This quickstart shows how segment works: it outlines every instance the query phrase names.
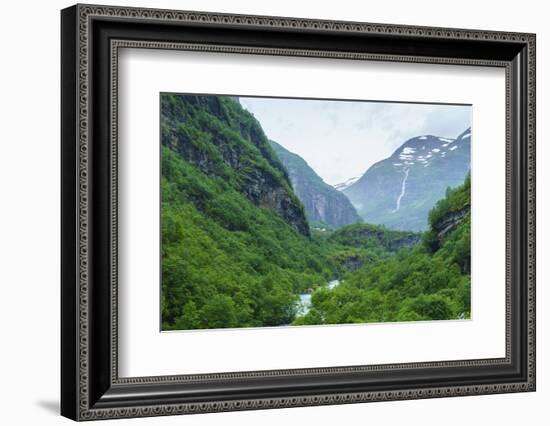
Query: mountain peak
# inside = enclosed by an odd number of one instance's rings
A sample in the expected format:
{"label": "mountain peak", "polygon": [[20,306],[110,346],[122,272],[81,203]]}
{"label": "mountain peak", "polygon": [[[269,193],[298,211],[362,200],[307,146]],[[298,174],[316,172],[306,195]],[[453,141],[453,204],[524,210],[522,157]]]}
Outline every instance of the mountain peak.
{"label": "mountain peak", "polygon": [[471,138],[471,127],[469,127],[455,139],[458,141],[459,140],[463,140],[469,138]]}
{"label": "mountain peak", "polygon": [[471,132],[469,127],[457,137],[452,138],[430,135],[423,135],[412,138],[408,140],[395,150],[391,157],[396,167],[402,166],[407,167],[420,164],[426,168],[436,157],[445,157],[451,152],[457,150],[460,146],[469,141]]}
{"label": "mountain peak", "polygon": [[389,157],[371,166],[361,178],[343,190],[364,220],[369,223],[382,224],[394,229],[409,230],[422,230],[427,228],[427,214],[437,200],[443,197],[448,186],[453,187],[461,184],[470,167],[471,128],[468,128],[455,138],[450,138],[426,134],[408,139]]}

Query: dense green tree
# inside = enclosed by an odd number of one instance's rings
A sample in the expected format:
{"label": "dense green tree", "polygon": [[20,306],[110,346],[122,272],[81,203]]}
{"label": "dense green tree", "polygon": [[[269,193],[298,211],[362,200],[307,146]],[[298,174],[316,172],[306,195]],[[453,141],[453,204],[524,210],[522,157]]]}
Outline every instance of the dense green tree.
{"label": "dense green tree", "polygon": [[[295,324],[341,323],[434,320],[458,318],[468,318],[470,314],[470,225],[469,201],[470,181],[469,175],[462,186],[447,191],[447,197],[436,205],[430,214],[431,228],[422,235],[421,243],[411,248],[403,248],[394,254],[386,252],[376,257],[374,262],[365,262],[359,270],[342,273],[342,283],[333,290],[322,289],[313,293],[311,310],[303,317],[296,319]],[[336,232],[330,239],[346,244],[346,236],[350,237],[347,243],[355,247],[365,246],[371,248],[378,239],[380,247],[388,247],[388,234],[372,225],[369,232],[357,233],[366,225],[352,225]],[[450,231],[438,233],[437,224],[452,216],[456,222]],[[456,216],[455,212],[462,212],[464,216]],[[361,236],[366,240],[362,243]]]}

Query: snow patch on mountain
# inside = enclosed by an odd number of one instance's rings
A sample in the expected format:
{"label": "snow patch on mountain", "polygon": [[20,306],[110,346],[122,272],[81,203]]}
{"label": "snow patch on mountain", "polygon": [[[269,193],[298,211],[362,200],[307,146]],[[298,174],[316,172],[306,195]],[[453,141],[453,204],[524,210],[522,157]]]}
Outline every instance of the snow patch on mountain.
{"label": "snow patch on mountain", "polygon": [[[399,172],[408,170],[414,174],[415,167],[421,166],[425,168],[431,165],[434,160],[436,162],[441,159],[453,158],[451,152],[457,149],[464,138],[470,136],[470,132],[468,128],[463,135],[459,135],[456,139],[426,135],[419,136],[409,140],[394,152],[392,167]],[[401,199],[400,199],[398,208],[396,200],[396,207],[392,210],[395,212],[401,208]],[[374,169],[382,164],[376,164]],[[422,143],[421,140],[426,142]]]}
{"label": "snow patch on mountain", "polygon": [[391,156],[370,166],[362,177],[356,183],[345,189],[345,194],[352,202],[363,219],[372,223],[383,224],[396,229],[409,229],[420,230],[425,229],[425,221],[430,208],[440,198],[448,186],[454,187],[462,182],[469,168],[469,149],[464,149],[461,145],[470,146],[469,134],[471,129],[467,128],[454,139],[428,134],[420,135],[407,140],[393,152]]}

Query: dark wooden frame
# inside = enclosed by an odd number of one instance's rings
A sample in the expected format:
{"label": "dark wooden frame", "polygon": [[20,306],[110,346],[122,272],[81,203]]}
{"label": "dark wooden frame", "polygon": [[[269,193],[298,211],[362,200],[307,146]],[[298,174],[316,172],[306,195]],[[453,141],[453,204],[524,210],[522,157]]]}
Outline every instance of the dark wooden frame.
{"label": "dark wooden frame", "polygon": [[[80,5],[76,5],[61,12],[62,88],[62,178],[61,393],[61,413],[71,419],[80,420],[283,407],[525,391],[535,391],[535,35],[528,34],[298,19]],[[506,358],[371,366],[352,366],[297,370],[281,370],[187,376],[119,378],[117,371],[117,312],[116,261],[117,221],[116,126],[117,48],[124,47],[211,50],[272,55],[293,55],[365,60],[382,60],[505,67],[507,77],[507,160],[506,169],[507,205],[506,219],[507,338]]]}

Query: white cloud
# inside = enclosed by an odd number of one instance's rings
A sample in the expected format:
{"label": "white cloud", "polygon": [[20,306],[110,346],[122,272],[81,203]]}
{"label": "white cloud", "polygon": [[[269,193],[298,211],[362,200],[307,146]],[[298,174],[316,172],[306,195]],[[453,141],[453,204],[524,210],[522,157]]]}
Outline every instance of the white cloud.
{"label": "white cloud", "polygon": [[413,137],[430,134],[446,138],[455,138],[471,125],[471,107],[467,106],[424,104],[315,100],[241,97],[240,101],[245,108],[254,114],[261,124],[268,137],[304,158],[315,171],[329,184],[344,182],[351,177],[361,175],[373,164],[389,156],[406,140]]}

